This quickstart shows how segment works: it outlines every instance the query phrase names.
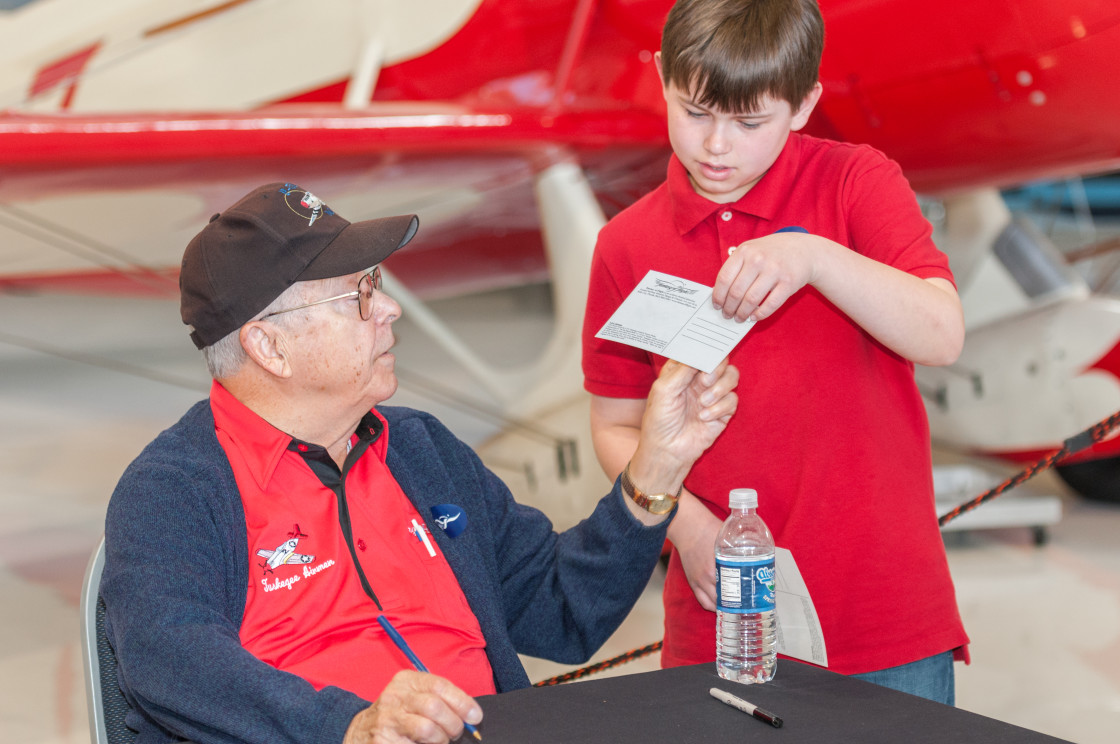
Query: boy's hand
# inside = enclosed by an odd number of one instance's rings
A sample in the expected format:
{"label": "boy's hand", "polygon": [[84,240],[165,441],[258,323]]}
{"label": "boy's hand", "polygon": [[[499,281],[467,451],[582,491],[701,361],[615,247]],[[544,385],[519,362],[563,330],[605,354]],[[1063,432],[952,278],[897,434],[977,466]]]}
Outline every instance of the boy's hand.
{"label": "boy's hand", "polygon": [[686,490],[681,496],[677,514],[669,528],[668,535],[678,553],[686,578],[698,602],[704,609],[714,612],[716,608],[716,573],[713,547],[722,523],[698,498]]}
{"label": "boy's hand", "polygon": [[745,242],[729,249],[729,256],[718,273],[713,292],[713,304],[722,310],[725,317],[734,318],[740,322],[763,319],[771,315],[794,293],[817,278],[816,272],[814,236],[798,232],[780,232]]}
{"label": "boy's hand", "polygon": [[964,338],[964,318],[954,283],[943,277],[922,278],[863,255],[829,239],[787,228],[774,234],[751,240],[729,249],[729,256],[719,271],[713,290],[713,303],[728,318],[761,320],[775,313],[796,291],[810,284],[847,317],[891,351],[912,362],[929,366],[948,365],[960,356]]}

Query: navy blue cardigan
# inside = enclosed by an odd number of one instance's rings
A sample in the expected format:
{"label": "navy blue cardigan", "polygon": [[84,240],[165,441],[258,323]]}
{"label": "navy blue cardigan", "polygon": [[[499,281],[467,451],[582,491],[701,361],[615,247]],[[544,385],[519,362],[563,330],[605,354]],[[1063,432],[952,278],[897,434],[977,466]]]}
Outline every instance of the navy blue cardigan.
{"label": "navy blue cardigan", "polygon": [[[347,691],[332,686],[317,691],[305,680],[262,663],[242,648],[238,635],[245,605],[249,561],[244,512],[230,465],[217,439],[209,401],[202,401],[149,445],[124,473],[110,501],[106,524],[106,562],[100,590],[106,602],[109,637],[119,657],[119,681],[133,709],[127,722],[139,731],[138,744],[190,739],[201,744],[231,744],[235,742],[339,744],[353,716],[369,703]],[[485,637],[498,692],[529,686],[518,652],[574,665],[586,661],[621,623],[647,583],[665,539],[667,523],[646,528],[629,514],[617,482],[588,519],[558,535],[542,512],[516,503],[505,485],[481,463],[473,451],[432,416],[406,408],[380,407],[391,432],[386,463],[424,520],[455,573]],[[467,530],[454,540],[432,522],[430,506],[446,503],[459,504],[469,517]]]}

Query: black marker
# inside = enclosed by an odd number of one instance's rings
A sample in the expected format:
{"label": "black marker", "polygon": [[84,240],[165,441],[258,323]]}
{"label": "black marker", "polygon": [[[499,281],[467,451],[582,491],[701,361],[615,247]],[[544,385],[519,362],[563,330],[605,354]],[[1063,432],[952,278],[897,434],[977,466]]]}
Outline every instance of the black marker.
{"label": "black marker", "polygon": [[782,719],[738,697],[717,688],[710,688],[710,694],[716,699],[771,725],[776,728],[782,727],[783,723]]}

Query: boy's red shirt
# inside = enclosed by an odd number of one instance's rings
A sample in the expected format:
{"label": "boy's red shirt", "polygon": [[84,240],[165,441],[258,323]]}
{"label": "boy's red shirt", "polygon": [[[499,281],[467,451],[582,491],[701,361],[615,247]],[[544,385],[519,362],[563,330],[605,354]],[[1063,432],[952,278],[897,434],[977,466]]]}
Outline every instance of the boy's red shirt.
{"label": "boy's red shirt", "polygon": [[[913,365],[878,343],[811,287],[805,287],[749,333],[730,356],[740,372],[739,409],[718,441],[696,462],[685,484],[721,520],[728,514],[728,491],[743,486],[758,490],[760,514],[774,534],[777,544],[791,550],[804,576],[822,622],[830,668],[843,673],[866,672],[906,663],[967,644],[937,523],[932,490],[930,441],[925,410],[913,378]],[[683,166],[673,157],[665,183],[616,217],[601,231],[593,262],[583,338],[584,387],[595,396],[645,399],[664,358],[594,336],[649,269],[712,285],[730,247],[796,225],[917,277],[953,279],[945,256],[931,243],[931,230],[898,166],[873,149],[793,134],[766,175],[738,202],[722,205],[695,194]],[[665,666],[714,660],[715,616],[697,604],[675,554],[665,586],[666,632],[662,659]]]}

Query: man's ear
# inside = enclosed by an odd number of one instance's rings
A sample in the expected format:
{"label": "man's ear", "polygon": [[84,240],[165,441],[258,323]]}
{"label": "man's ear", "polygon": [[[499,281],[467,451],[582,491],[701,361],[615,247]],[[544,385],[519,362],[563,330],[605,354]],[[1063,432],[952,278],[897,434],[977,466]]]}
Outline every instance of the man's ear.
{"label": "man's ear", "polygon": [[250,361],[268,373],[278,377],[286,378],[291,376],[292,371],[286,350],[286,337],[278,325],[264,321],[252,321],[242,326],[239,333],[239,340]]}
{"label": "man's ear", "polygon": [[791,122],[791,131],[797,131],[803,128],[807,123],[810,116],[821,96],[823,89],[822,84],[818,81],[802,101],[800,105],[795,113]]}

